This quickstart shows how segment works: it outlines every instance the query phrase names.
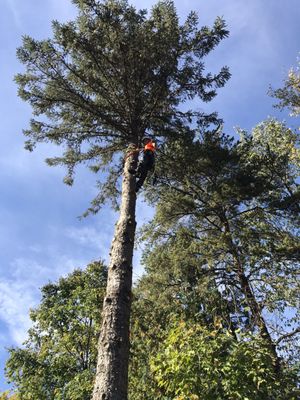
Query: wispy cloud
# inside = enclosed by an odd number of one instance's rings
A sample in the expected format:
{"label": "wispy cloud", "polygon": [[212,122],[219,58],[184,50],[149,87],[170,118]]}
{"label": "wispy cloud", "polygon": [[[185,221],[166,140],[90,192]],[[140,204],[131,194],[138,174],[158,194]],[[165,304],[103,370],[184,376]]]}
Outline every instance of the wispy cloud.
{"label": "wispy cloud", "polygon": [[16,0],[4,0],[9,9],[10,10],[14,20],[15,25],[19,28],[21,28],[22,27],[21,18],[19,11],[19,7],[16,3]]}
{"label": "wispy cloud", "polygon": [[74,260],[63,256],[59,257],[54,257],[49,264],[41,264],[30,258],[17,258],[10,263],[9,270],[9,277],[1,280],[0,285],[0,319],[5,325],[11,338],[11,344],[21,345],[27,337],[27,331],[31,324],[29,316],[29,310],[37,306],[40,299],[40,288],[48,282],[57,280],[61,276],[68,274],[78,266],[78,260]]}
{"label": "wispy cloud", "polygon": [[[107,262],[109,261],[109,249],[113,235],[113,223],[116,217],[113,212],[107,211],[107,218],[94,226],[70,226],[60,231],[58,226],[49,227],[49,243],[45,248],[40,244],[32,243],[27,246],[26,255],[14,258],[9,264],[5,274],[2,278],[0,285],[0,319],[5,325],[11,339],[11,344],[21,345],[24,341],[31,323],[29,316],[30,308],[36,307],[40,300],[40,288],[48,282],[56,280],[79,267],[83,268],[91,261],[90,254],[96,254]],[[134,262],[135,266],[134,275],[135,280],[141,276],[142,270],[140,266],[141,248],[136,250]],[[141,219],[149,218],[151,213],[149,209],[143,202],[139,202],[138,212]],[[78,253],[74,251],[73,258],[68,255],[70,249],[79,249]],[[55,245],[51,244],[52,236],[58,241]],[[61,249],[58,243],[63,244]]]}
{"label": "wispy cloud", "polygon": [[104,240],[106,242],[107,236],[105,233],[103,236],[103,232],[99,232],[98,230],[93,227],[84,227],[80,228],[74,227],[70,227],[65,230],[65,235],[76,243],[81,245],[95,248],[99,248],[99,247]]}
{"label": "wispy cloud", "polygon": [[30,325],[29,313],[29,309],[35,306],[37,302],[37,290],[27,282],[16,281],[12,280],[5,280],[0,283],[0,317],[6,326],[13,343],[21,346],[26,337],[26,333]]}
{"label": "wispy cloud", "polygon": [[108,255],[114,230],[114,223],[116,220],[116,215],[113,211],[109,210],[105,210],[98,215],[93,221],[92,227],[90,224],[91,220],[87,221],[88,225],[77,226],[73,225],[68,227],[64,229],[63,233],[65,237],[73,242],[73,246],[79,246],[83,249],[89,249],[93,250],[103,259],[108,263]]}

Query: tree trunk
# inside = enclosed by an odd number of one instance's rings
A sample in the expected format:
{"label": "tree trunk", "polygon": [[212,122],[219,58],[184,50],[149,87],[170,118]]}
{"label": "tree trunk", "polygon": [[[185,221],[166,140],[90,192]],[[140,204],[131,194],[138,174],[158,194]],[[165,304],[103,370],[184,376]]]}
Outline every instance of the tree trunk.
{"label": "tree trunk", "polygon": [[129,168],[136,167],[137,159],[137,153],[130,153],[125,159],[123,174],[121,207],[119,220],[116,226],[115,233],[111,248],[106,297],[104,298],[102,316],[102,324],[98,346],[98,359],[96,375],[92,400],[127,400],[128,376],[129,344],[129,329],[131,302],[132,270],[132,262],[136,222],[135,217],[136,196],[135,189],[135,176],[129,173]]}
{"label": "tree trunk", "polygon": [[277,354],[276,347],[272,339],[265,321],[262,315],[261,311],[254,294],[251,288],[249,281],[244,272],[238,260],[237,261],[237,266],[238,270],[237,273],[240,283],[242,291],[245,297],[245,299],[251,311],[254,323],[257,325],[260,331],[261,337],[265,339],[268,344],[275,361],[275,369],[277,373],[280,368],[280,362],[279,358]]}
{"label": "tree trunk", "polygon": [[262,314],[260,307],[252,290],[248,277],[245,275],[243,266],[240,260],[239,252],[234,243],[229,223],[225,215],[224,214],[223,220],[225,231],[228,235],[228,240],[230,251],[235,261],[236,266],[237,270],[237,274],[241,287],[242,292],[245,296],[245,300],[251,311],[253,322],[259,329],[261,336],[266,342],[274,359],[274,369],[276,373],[280,372],[281,367],[280,363],[280,359],[278,355],[276,350],[276,346],[273,341],[268,329],[266,322]]}

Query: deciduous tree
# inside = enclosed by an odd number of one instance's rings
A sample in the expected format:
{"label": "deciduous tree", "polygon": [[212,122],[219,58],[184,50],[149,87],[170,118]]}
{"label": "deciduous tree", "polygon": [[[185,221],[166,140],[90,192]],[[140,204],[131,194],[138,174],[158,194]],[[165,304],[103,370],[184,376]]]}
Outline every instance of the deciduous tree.
{"label": "deciduous tree", "polygon": [[237,399],[262,400],[274,399],[279,400],[297,400],[299,393],[295,386],[295,376],[282,376],[279,380],[272,367],[272,359],[266,342],[257,336],[248,334],[240,335],[238,341],[228,332],[221,329],[209,330],[198,324],[188,324],[181,322],[174,328],[170,330],[167,339],[161,344],[159,352],[151,360],[151,367],[159,386],[168,398],[184,400],[233,400]]}
{"label": "deciduous tree", "polygon": [[55,283],[49,283],[42,288],[42,299],[40,304],[36,309],[32,310],[30,315],[33,325],[29,332],[24,348],[12,348],[6,366],[6,374],[8,379],[14,386],[20,398],[24,400],[38,399],[43,400],[56,399],[89,400],[91,396],[96,365],[96,350],[101,321],[99,310],[101,308],[105,292],[107,276],[107,270],[102,262],[95,262],[87,266],[86,270],[77,270]]}

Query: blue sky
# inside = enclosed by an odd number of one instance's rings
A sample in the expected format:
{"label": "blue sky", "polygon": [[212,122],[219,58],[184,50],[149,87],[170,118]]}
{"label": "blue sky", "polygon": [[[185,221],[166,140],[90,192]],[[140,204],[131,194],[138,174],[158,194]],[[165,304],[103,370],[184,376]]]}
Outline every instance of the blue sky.
{"label": "blue sky", "polygon": [[[22,129],[27,127],[31,114],[30,108],[17,97],[13,76],[23,69],[15,55],[16,48],[21,45],[21,36],[26,34],[39,39],[51,37],[51,20],[56,19],[62,21],[71,19],[77,14],[70,0],[0,0],[0,57],[1,85],[0,96],[1,108],[0,185],[1,189],[0,210],[0,391],[7,387],[2,374],[7,354],[5,347],[21,345],[25,338],[30,322],[28,316],[29,308],[37,305],[39,301],[39,288],[49,281],[54,280],[78,267],[83,267],[90,261],[101,258],[107,260],[116,215],[107,207],[98,215],[79,221],[77,217],[82,214],[95,194],[95,176],[79,168],[75,185],[71,188],[61,183],[65,172],[59,168],[49,168],[44,161],[47,156],[56,154],[53,147],[46,145],[39,146],[34,153],[26,152],[23,147]],[[201,25],[211,25],[217,15],[224,16],[231,34],[207,59],[207,71],[216,72],[224,65],[230,66],[232,77],[225,88],[219,90],[217,98],[209,104],[196,103],[195,107],[208,111],[217,110],[224,119],[226,133],[233,133],[235,125],[249,129],[269,116],[274,115],[281,119],[288,119],[287,113],[280,113],[272,107],[274,100],[267,96],[268,86],[279,87],[291,66],[295,65],[300,49],[300,0],[179,0],[175,2],[179,14],[183,19],[191,9],[199,13]],[[137,220],[139,227],[152,213],[139,198]],[[134,264],[134,276],[136,280],[141,273],[138,248]],[[135,1],[130,2],[140,8],[150,8],[154,1]],[[290,124],[297,126],[297,120],[291,120]]]}

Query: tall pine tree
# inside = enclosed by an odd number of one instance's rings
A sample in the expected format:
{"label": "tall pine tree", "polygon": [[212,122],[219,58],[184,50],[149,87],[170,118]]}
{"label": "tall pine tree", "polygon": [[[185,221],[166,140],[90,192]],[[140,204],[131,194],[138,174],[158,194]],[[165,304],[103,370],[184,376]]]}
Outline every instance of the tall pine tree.
{"label": "tall pine tree", "polygon": [[[132,261],[135,231],[135,176],[129,173],[129,168],[136,168],[138,149],[146,132],[162,143],[168,137],[180,134],[184,125],[195,120],[205,125],[217,122],[215,115],[204,116],[200,113],[180,110],[180,104],[188,99],[199,98],[203,101],[209,101],[215,96],[217,88],[223,86],[229,77],[228,68],[223,68],[215,75],[205,73],[202,59],[228,34],[223,19],[217,18],[212,28],[204,27],[199,29],[197,15],[192,12],[180,26],[173,1],[162,1],[154,6],[149,17],[145,10],[138,11],[124,0],[73,0],[79,11],[79,16],[75,21],[63,24],[53,21],[53,39],[38,41],[26,36],[22,47],[18,49],[18,57],[26,68],[25,72],[16,76],[20,96],[31,105],[35,116],[25,134],[28,138],[25,145],[30,151],[40,142],[53,142],[65,150],[61,156],[47,159],[50,165],[63,165],[67,167],[66,183],[72,184],[75,165],[86,163],[95,171],[103,171],[100,191],[90,210],[96,212],[105,200],[118,197],[118,178],[123,170],[123,176],[120,215],[112,245],[106,296],[104,300],[102,325],[99,343],[98,365],[93,396],[94,400],[107,399],[127,399],[127,386],[129,343],[129,323],[131,299]],[[125,150],[127,155],[123,164]]]}

